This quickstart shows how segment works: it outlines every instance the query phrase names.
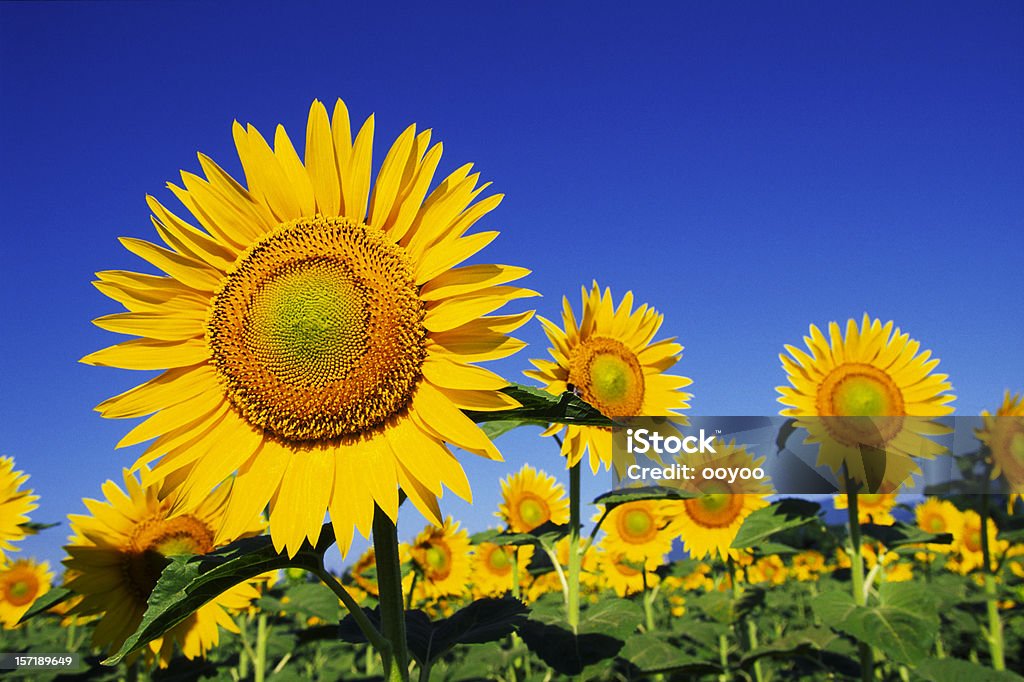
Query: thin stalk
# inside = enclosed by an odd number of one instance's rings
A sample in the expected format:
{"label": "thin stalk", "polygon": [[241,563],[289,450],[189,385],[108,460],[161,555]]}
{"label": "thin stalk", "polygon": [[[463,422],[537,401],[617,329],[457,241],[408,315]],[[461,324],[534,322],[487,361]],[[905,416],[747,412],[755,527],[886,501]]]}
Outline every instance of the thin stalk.
{"label": "thin stalk", "polygon": [[394,522],[379,507],[375,507],[373,522],[373,539],[376,561],[382,634],[390,645],[390,655],[385,662],[386,675],[388,679],[407,681],[409,659],[405,627],[404,601],[402,596],[401,565],[398,548],[397,529]]}
{"label": "thin stalk", "polygon": [[[861,548],[861,539],[858,504],[858,493],[853,488],[853,482],[847,474],[846,481],[846,492],[848,507],[848,524],[850,532],[851,548],[851,566],[852,588],[855,603],[860,606],[866,606],[866,601],[864,571]],[[863,682],[870,682],[874,679],[873,668],[873,653],[869,644],[862,642],[858,642],[858,648],[861,665],[861,677]]]}
{"label": "thin stalk", "polygon": [[[742,648],[749,654],[757,645],[757,635],[756,624],[749,618],[743,617],[741,625],[746,629],[745,638],[742,630],[737,626],[736,631],[737,640]],[[742,597],[742,591],[739,585],[733,559],[729,556],[727,563],[734,604]],[[760,682],[764,679],[760,660],[756,660],[753,665],[755,681]]]}
{"label": "thin stalk", "polygon": [[729,668],[728,653],[728,643],[726,634],[722,633],[719,637],[719,658],[721,667],[723,671],[719,677],[720,682],[729,682],[729,676],[728,672]]}
{"label": "thin stalk", "polygon": [[239,628],[240,638],[243,649],[239,657],[238,673],[240,679],[246,679],[249,675],[249,662],[255,660],[255,654],[249,642],[248,629],[251,618],[248,614],[239,616],[237,623]]}
{"label": "thin stalk", "polygon": [[581,525],[580,521],[581,509],[581,496],[580,463],[578,462],[569,469],[570,522],[567,584],[568,582],[567,622],[575,634],[578,630],[579,618],[580,570],[581,561],[580,544]]}
{"label": "thin stalk", "polygon": [[993,668],[998,671],[1005,671],[1004,643],[1002,622],[999,614],[997,589],[993,566],[991,558],[988,535],[988,492],[986,488],[982,493],[981,515],[981,539],[984,568],[984,583],[988,620],[988,631],[987,636]]}
{"label": "thin stalk", "polygon": [[339,581],[321,565],[314,573],[330,589],[338,596],[369,643],[384,657],[386,652],[390,651],[390,646],[379,631],[369,620],[362,609]]}
{"label": "thin stalk", "polygon": [[569,597],[569,593],[568,584],[565,573],[562,568],[556,553],[553,549],[546,547],[542,547],[552,562],[554,569],[560,581],[562,588],[564,601],[568,605]]}
{"label": "thin stalk", "polygon": [[254,682],[262,682],[265,680],[266,668],[266,659],[268,634],[267,629],[267,615],[262,613],[258,616],[257,623],[257,635],[255,649],[256,656],[254,660]]}

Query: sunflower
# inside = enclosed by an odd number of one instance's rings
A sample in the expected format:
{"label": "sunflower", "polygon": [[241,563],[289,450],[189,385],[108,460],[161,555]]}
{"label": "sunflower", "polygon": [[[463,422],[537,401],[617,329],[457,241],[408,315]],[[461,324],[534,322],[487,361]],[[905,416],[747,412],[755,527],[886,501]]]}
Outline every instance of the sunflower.
{"label": "sunflower", "polygon": [[447,517],[441,526],[428,525],[408,547],[408,554],[415,564],[420,577],[415,584],[415,598],[435,601],[445,597],[460,596],[466,593],[471,577],[471,549],[467,531],[459,528],[459,523]]}
{"label": "sunflower", "polygon": [[569,510],[564,488],[553,476],[525,464],[520,471],[501,481],[502,499],[496,515],[504,521],[510,530],[515,533],[527,533],[548,522],[555,524],[566,524],[569,520]]}
{"label": "sunflower", "polygon": [[[618,505],[609,512],[602,525],[606,533],[604,542],[609,551],[618,552],[633,560],[641,561],[649,557],[656,557],[660,559],[671,551],[673,536],[666,529],[678,511],[676,504],[654,500],[642,500]],[[600,513],[594,520],[600,519]]]}
{"label": "sunflower", "polygon": [[658,585],[660,578],[655,571],[662,563],[662,557],[651,557],[639,560],[632,560],[623,553],[608,546],[607,537],[599,543],[596,556],[598,573],[604,586],[612,590],[621,597],[631,594],[641,592]]}
{"label": "sunflower", "polygon": [[32,559],[19,559],[6,565],[0,565],[0,621],[6,630],[15,628],[21,618],[31,607],[35,601],[49,590],[54,576],[49,570],[48,562],[37,562]]}
{"label": "sunflower", "polygon": [[516,563],[520,587],[525,587],[529,582],[528,567],[535,548],[529,545],[519,547],[499,545],[485,542],[475,546],[472,579],[474,586],[474,594],[481,597],[498,596],[510,591],[512,587],[512,575],[513,563]]}
{"label": "sunflower", "polygon": [[[683,347],[670,338],[651,343],[663,323],[663,316],[645,303],[632,311],[633,293],[628,291],[616,308],[609,288],[603,294],[595,281],[590,291],[582,289],[583,309],[581,323],[577,323],[568,299],[563,297],[563,328],[544,318],[538,317],[552,346],[549,350],[554,360],[530,360],[537,369],[524,372],[527,376],[543,382],[550,393],[559,394],[573,387],[585,401],[607,416],[615,417],[679,415],[678,410],[688,408],[690,394],[679,391],[693,382],[688,378],[664,373],[679,360]],[[607,470],[613,463],[611,428],[568,425],[561,449],[569,467],[578,464],[585,451],[589,452],[591,469],[595,474],[602,463]],[[552,436],[562,432],[562,425],[552,425],[542,434]],[[630,462],[614,460],[617,473],[621,476]]]}
{"label": "sunflower", "polygon": [[38,507],[34,503],[38,498],[29,490],[18,490],[30,477],[20,471],[14,471],[14,460],[10,457],[0,457],[0,565],[5,559],[5,551],[16,551],[12,541],[18,541],[24,538],[26,530],[21,526],[29,521],[28,514]]}
{"label": "sunflower", "polygon": [[[81,602],[69,611],[71,615],[103,614],[93,633],[93,645],[115,651],[138,628],[167,556],[178,554],[205,554],[217,548],[216,531],[227,511],[230,485],[223,484],[197,504],[175,505],[175,497],[159,484],[142,485],[131,472],[124,470],[124,490],[113,481],[107,481],[102,488],[106,500],[85,499],[85,504],[91,515],[69,515],[73,534],[65,550],[69,556],[63,561],[71,576],[65,587],[82,597]],[[218,625],[237,634],[238,629],[228,612],[243,610],[260,594],[253,583],[243,582],[221,594],[152,643],[145,652],[147,659],[156,656],[161,667],[166,667],[172,656],[175,641],[188,659],[201,657],[219,642]],[[244,531],[244,535],[255,535],[262,531],[262,523],[255,519]]]}
{"label": "sunflower", "polygon": [[778,555],[768,555],[760,558],[746,569],[747,579],[751,584],[763,583],[767,583],[771,585],[781,585],[785,582],[789,572],[787,568]]}
{"label": "sunflower", "polygon": [[[862,524],[891,525],[896,522],[891,513],[897,502],[896,493],[863,493],[858,495],[858,522]],[[848,501],[845,494],[833,495],[833,504],[837,510],[846,510],[848,506]]]}
{"label": "sunflower", "polygon": [[983,427],[977,431],[977,436],[988,448],[992,458],[992,478],[1003,475],[1007,482],[1011,496],[1009,507],[1012,512],[1013,498],[1024,494],[1024,395],[1012,394],[1007,389],[1002,403],[994,415],[982,410]]}
{"label": "sunflower", "polygon": [[813,581],[817,580],[819,575],[827,570],[824,555],[816,550],[805,550],[793,556],[792,563],[792,572],[798,581]]}
{"label": "sunflower", "polygon": [[[934,422],[933,418],[950,414],[954,408],[948,404],[955,399],[946,375],[933,373],[939,362],[928,350],[919,353],[920,343],[892,326],[865,314],[859,329],[854,319],[848,320],[844,337],[837,322],[829,324],[830,340],[814,325],[810,325],[810,336],[803,338],[811,354],[791,345],[784,346],[790,355],[779,354],[791,385],[778,387],[779,402],[787,406],[780,414],[797,418],[797,426],[807,430],[806,443],[819,443],[818,465],[827,464],[836,474],[844,465],[851,480],[863,482],[878,478],[891,490],[920,470],[912,460],[912,456],[933,457],[945,449],[927,437],[948,433],[949,428]],[[868,476],[876,467],[863,461],[861,446],[867,446],[885,453],[884,472],[881,476]]]}
{"label": "sunflower", "polygon": [[768,477],[743,479],[737,476],[731,484],[728,480],[702,478],[703,469],[727,468],[755,470],[763,464],[764,458],[757,460],[742,446],[716,438],[713,442],[715,453],[707,452],[677,457],[677,463],[693,467],[696,473],[693,479],[672,481],[674,486],[699,495],[684,500],[676,508],[678,512],[672,522],[672,529],[682,540],[685,548],[692,558],[699,559],[709,555],[737,559],[741,553],[729,548],[744,520],[753,512],[768,505],[767,496],[773,493]]}
{"label": "sunflower", "polygon": [[350,570],[350,575],[353,581],[365,592],[375,597],[379,597],[379,589],[376,576],[376,562],[375,551],[373,547],[369,547],[352,566]]}
{"label": "sunflower", "polygon": [[348,110],[339,99],[331,121],[323,104],[314,100],[309,113],[303,162],[280,125],[271,148],[255,128],[234,124],[233,134],[248,187],[243,187],[206,156],[198,156],[206,178],[182,172],[183,187],[169,186],[203,229],[196,228],[149,197],[155,228],[168,249],[134,238],[121,239],[126,248],[166,273],[166,277],[118,271],[99,272],[96,286],[128,311],[96,319],[98,327],[139,337],[86,356],[83,363],[164,372],[157,377],[97,406],[105,417],[127,418],[153,414],[123,437],[120,447],[154,439],[136,465],[155,462],[153,480],[182,470],[184,499],[197,501],[227,477],[238,471],[220,538],[239,534],[270,504],[270,531],[275,547],[293,556],[305,540],[316,543],[327,510],[341,551],[346,554],[355,527],[368,537],[376,504],[393,521],[397,518],[399,485],[430,521],[442,524],[437,502],[444,485],[467,501],[472,497],[468,481],[449,445],[500,460],[496,447],[460,409],[499,410],[519,405],[500,391],[508,381],[472,363],[506,357],[525,345],[505,335],[525,323],[533,313],[491,316],[508,301],[536,294],[508,283],[529,273],[521,267],[481,264],[455,268],[493,240],[497,232],[465,233],[500,202],[501,194],[474,202],[486,186],[467,164],[453,172],[428,194],[441,154],[441,144],[430,145],[431,132],[407,128],[386,154],[375,182],[371,183],[373,116],[352,141]]}
{"label": "sunflower", "polygon": [[[972,510],[965,510],[962,517],[962,525],[959,533],[954,533],[953,554],[949,562],[949,567],[958,572],[965,575],[976,569],[984,567],[984,558],[982,548],[981,517],[978,513]],[[995,563],[998,557],[1009,548],[1009,541],[997,539],[999,529],[990,518],[986,524],[987,530],[990,559]]]}
{"label": "sunflower", "polygon": [[[914,508],[917,527],[928,533],[937,534],[950,533],[955,537],[962,534],[963,526],[963,515],[957,507],[948,501],[930,497]],[[924,546],[932,552],[948,553],[951,548],[949,544],[928,543]],[[928,559],[927,555],[923,553],[916,555],[919,559]]]}

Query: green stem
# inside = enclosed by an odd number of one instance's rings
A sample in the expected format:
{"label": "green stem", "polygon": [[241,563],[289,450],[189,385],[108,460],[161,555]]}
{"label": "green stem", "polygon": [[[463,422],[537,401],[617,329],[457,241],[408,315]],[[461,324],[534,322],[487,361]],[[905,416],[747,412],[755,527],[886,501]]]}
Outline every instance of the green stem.
{"label": "green stem", "polygon": [[[848,510],[848,522],[850,534],[851,548],[850,556],[853,597],[856,604],[860,606],[865,606],[867,601],[864,586],[864,569],[861,548],[861,539],[858,504],[858,493],[853,487],[853,481],[846,475],[846,491]],[[858,642],[858,648],[861,665],[861,676],[863,682],[870,682],[874,679],[873,668],[873,653],[870,645],[864,642]]]}
{"label": "green stem", "polygon": [[569,469],[570,522],[567,583],[568,590],[567,613],[567,622],[575,634],[578,630],[579,616],[580,571],[581,560],[580,543],[581,525],[580,521],[581,509],[581,496],[580,463],[578,462]]}
{"label": "green stem", "polygon": [[243,649],[239,656],[238,674],[240,679],[246,679],[249,675],[249,662],[255,660],[255,654],[249,642],[248,629],[251,618],[248,614],[239,616],[237,623],[239,628],[240,638]]}
{"label": "green stem", "polygon": [[723,671],[719,677],[720,682],[729,682],[729,676],[728,672],[729,668],[728,653],[728,643],[726,634],[723,632],[719,637],[719,660]]}
{"label": "green stem", "polygon": [[390,647],[388,643],[377,629],[366,616],[363,610],[340,582],[322,566],[312,571],[330,590],[338,596],[369,643],[383,656]]}
{"label": "green stem", "polygon": [[402,595],[402,587],[401,564],[399,555],[396,524],[379,507],[375,507],[373,522],[373,539],[376,561],[382,634],[389,644],[390,654],[385,661],[386,677],[391,680],[408,680],[408,665],[409,659],[405,627],[404,601]]}
{"label": "green stem", "polygon": [[257,625],[257,633],[254,664],[253,668],[254,672],[254,682],[263,682],[265,678],[266,670],[267,634],[267,615],[262,613],[258,616]]}
{"label": "green stem", "polygon": [[655,620],[653,603],[657,595],[657,588],[653,589],[648,589],[647,580],[647,572],[645,566],[643,572],[644,591],[642,600],[645,619],[645,632],[650,633],[655,630]]}
{"label": "green stem", "polygon": [[[511,577],[512,581],[511,592],[512,596],[517,599],[521,598],[518,559],[519,546],[512,546],[512,556]],[[505,551],[504,548],[500,548],[500,551]]]}
{"label": "green stem", "polygon": [[[743,625],[746,630],[746,637],[744,641],[743,631],[736,627],[736,637],[742,649],[749,653],[757,646],[757,634],[756,625],[753,620],[744,616],[738,625]],[[733,559],[730,556],[727,560],[728,571],[731,584],[733,603],[737,603],[742,595],[742,591],[739,585]],[[755,681],[760,682],[764,679],[760,660],[756,660],[753,665]]]}
{"label": "green stem", "polygon": [[1002,621],[999,615],[997,589],[993,565],[991,559],[988,534],[988,492],[986,488],[982,493],[981,515],[981,540],[984,569],[984,583],[988,620],[988,640],[993,669],[997,671],[1005,670],[1004,646]]}

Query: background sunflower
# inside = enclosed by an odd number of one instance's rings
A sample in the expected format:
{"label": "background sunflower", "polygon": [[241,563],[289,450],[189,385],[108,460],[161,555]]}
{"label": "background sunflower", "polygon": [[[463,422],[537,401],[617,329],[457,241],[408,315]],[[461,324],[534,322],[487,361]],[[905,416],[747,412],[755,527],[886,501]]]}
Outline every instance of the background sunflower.
{"label": "background sunflower", "polygon": [[[688,408],[691,395],[680,390],[693,382],[690,378],[664,373],[680,359],[683,348],[673,337],[653,342],[664,317],[646,303],[633,310],[633,294],[629,290],[615,308],[610,288],[602,293],[595,280],[590,290],[582,289],[582,316],[578,324],[567,297],[563,297],[562,328],[545,318],[539,317],[551,346],[548,350],[554,360],[530,360],[536,369],[525,371],[526,376],[541,381],[550,393],[560,394],[572,386],[584,400],[609,417],[680,415],[680,410]],[[601,427],[553,425],[543,433],[549,437],[565,431],[562,449],[569,467],[574,466],[589,451],[591,469],[595,474],[602,464],[606,470],[614,464],[618,475],[622,476],[631,460],[614,461],[610,428]]]}
{"label": "background sunflower", "polygon": [[45,594],[50,588],[54,576],[47,562],[38,562],[33,559],[19,559],[5,564],[0,561],[0,621],[6,630],[18,627],[18,622],[39,597]]}
{"label": "background sunflower", "polygon": [[29,521],[29,513],[37,508],[35,501],[39,498],[32,494],[32,490],[22,490],[21,486],[28,480],[29,476],[13,469],[15,461],[10,457],[0,457],[0,565],[5,561],[5,551],[13,551],[16,547],[11,543],[25,538],[25,529],[21,526]]}
{"label": "background sunflower", "polygon": [[569,509],[564,487],[552,476],[541,470],[534,469],[530,464],[524,464],[521,470],[501,480],[502,498],[496,515],[504,521],[510,531],[516,533],[527,533],[548,522],[558,525],[567,523],[569,519]]}

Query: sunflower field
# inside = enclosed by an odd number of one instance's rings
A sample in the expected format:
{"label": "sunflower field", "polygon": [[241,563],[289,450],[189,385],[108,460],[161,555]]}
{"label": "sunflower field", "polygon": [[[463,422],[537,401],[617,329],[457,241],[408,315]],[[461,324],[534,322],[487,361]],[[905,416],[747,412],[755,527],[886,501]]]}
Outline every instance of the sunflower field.
{"label": "sunflower field", "polygon": [[[49,519],[36,519],[28,467],[0,457],[0,652],[11,679],[168,680],[816,680],[1015,680],[1024,668],[1024,398],[1008,390],[990,414],[954,419],[952,384],[925,346],[891,322],[871,317],[811,327],[802,344],[780,347],[779,414],[762,420],[771,437],[758,440],[717,429],[690,436],[690,379],[673,373],[684,346],[662,333],[664,318],[655,308],[592,283],[576,306],[565,296],[559,318],[538,317],[550,347],[533,353],[521,377],[503,377],[479,363],[510,358],[527,345],[510,335],[534,321],[534,310],[505,310],[538,294],[522,285],[527,268],[475,262],[497,232],[473,230],[501,200],[468,164],[436,178],[442,148],[429,131],[409,126],[375,163],[373,116],[355,130],[340,99],[332,110],[312,102],[301,155],[280,125],[269,142],[255,127],[235,124],[232,132],[245,178],[237,179],[201,153],[202,176],[186,172],[169,188],[184,212],[147,197],[159,244],[128,236],[121,244],[160,273],[101,270],[94,285],[121,308],[94,321],[102,329],[131,338],[82,358],[84,364],[158,373],[96,407],[104,418],[136,420],[117,446],[146,445],[133,467],[116,473],[70,517],[62,568],[19,556],[17,543],[30,533],[56,533]],[[550,453],[487,485],[470,484],[462,464],[473,456],[501,461],[501,435],[522,426],[539,427],[538,448]],[[473,533],[438,504],[445,490],[494,514],[496,527]],[[697,445],[640,458],[631,446],[642,425],[668,443]],[[608,472],[617,483],[593,500],[583,500],[581,478]],[[810,452],[816,488],[785,469],[798,452]],[[412,507],[430,522],[417,532],[397,522]],[[360,555],[352,549],[356,531],[373,545]],[[344,571],[328,571],[326,559],[341,555]]]}

